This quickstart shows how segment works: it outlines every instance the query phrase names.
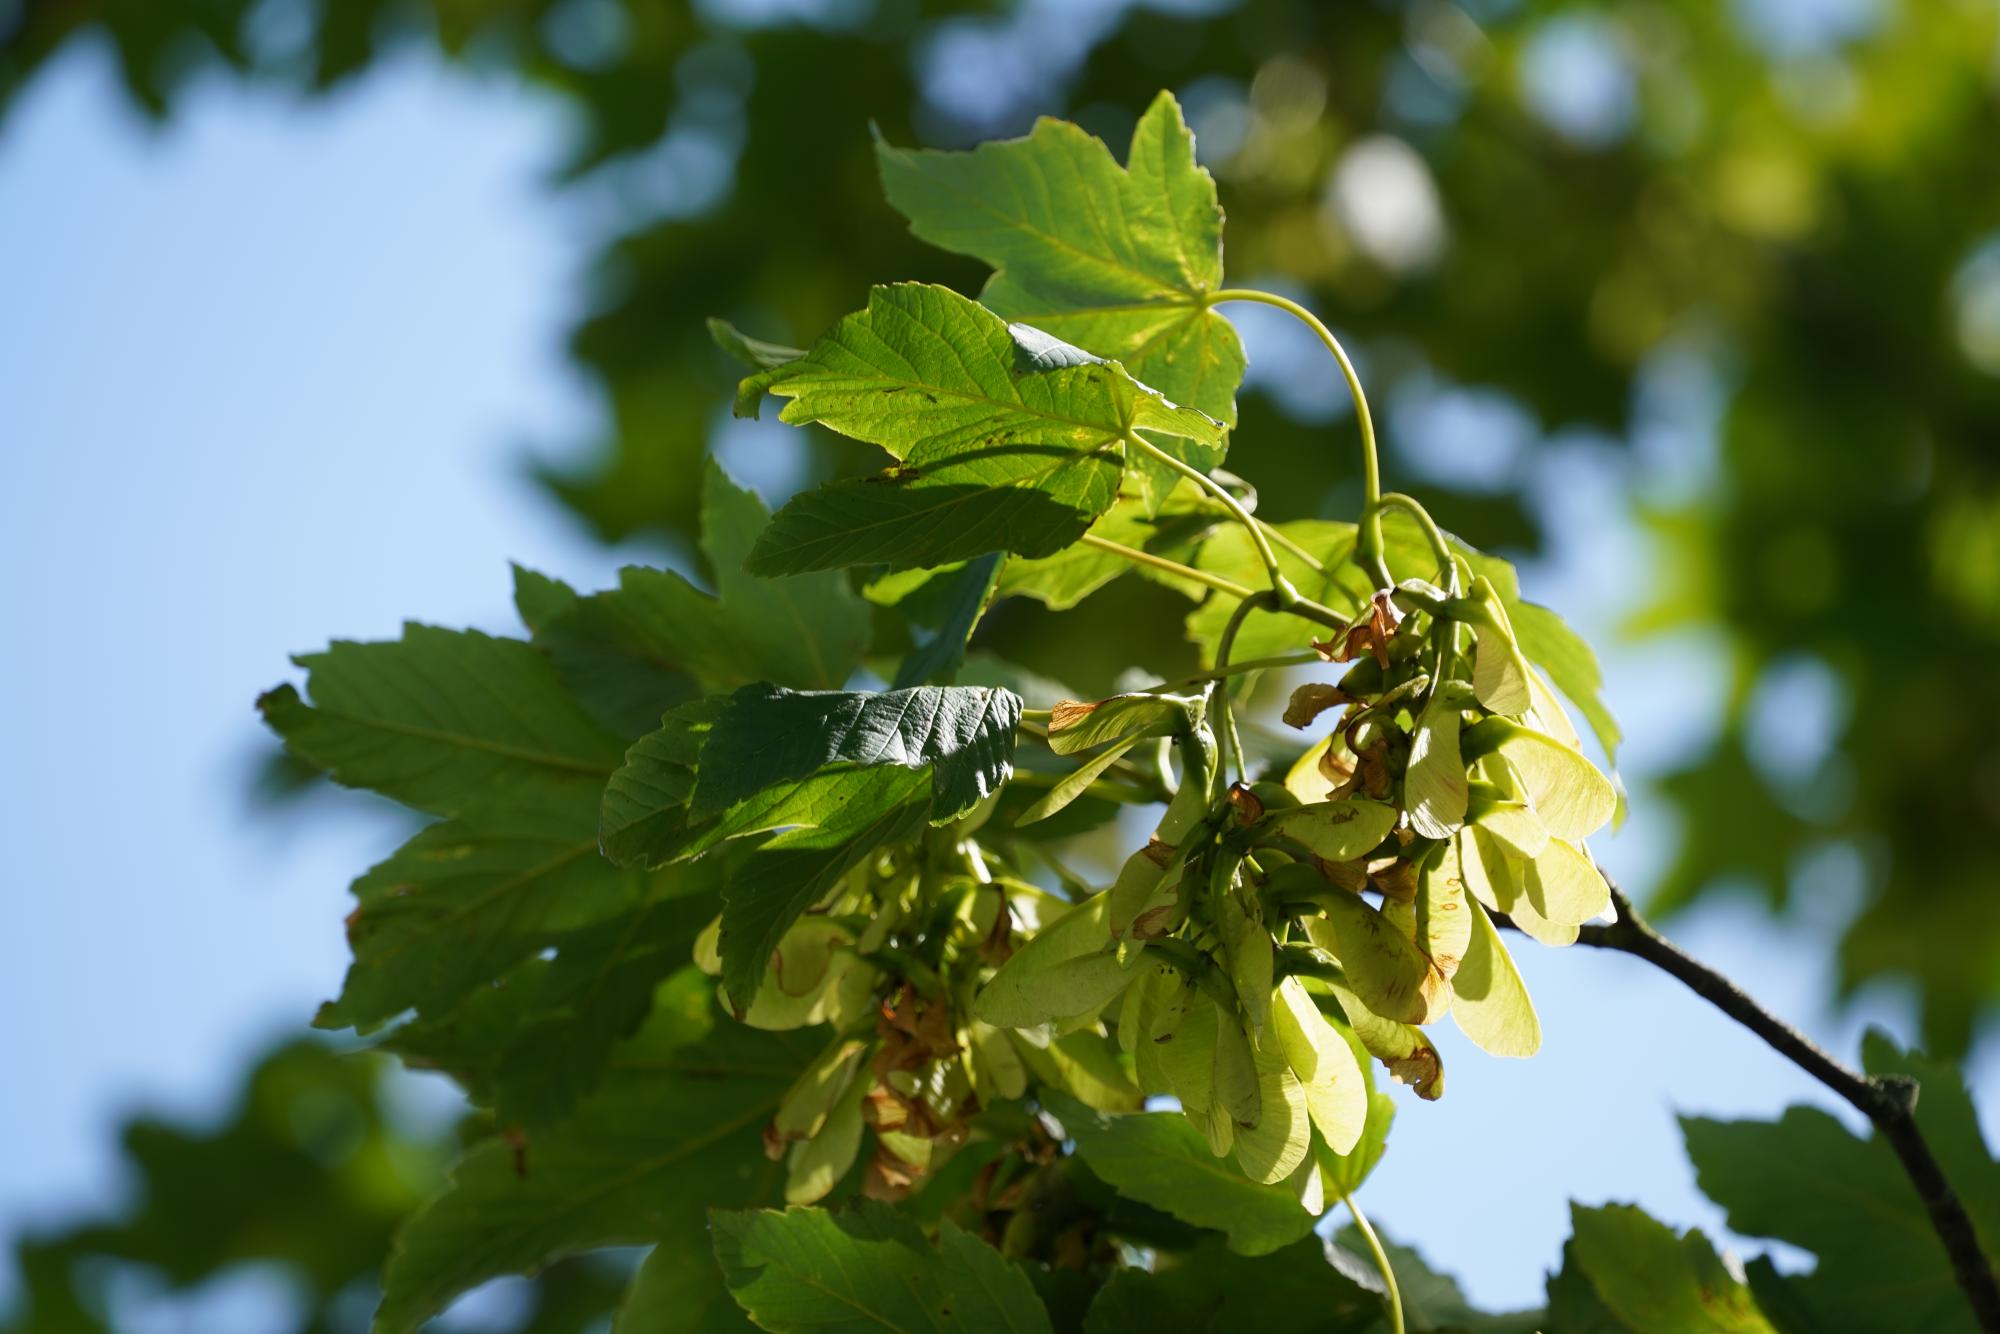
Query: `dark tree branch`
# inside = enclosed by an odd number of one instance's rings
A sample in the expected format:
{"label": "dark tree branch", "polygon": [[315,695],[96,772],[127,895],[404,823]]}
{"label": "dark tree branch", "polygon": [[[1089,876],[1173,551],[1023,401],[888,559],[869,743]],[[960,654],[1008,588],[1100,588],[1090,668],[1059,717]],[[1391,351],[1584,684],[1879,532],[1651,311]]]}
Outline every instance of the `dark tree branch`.
{"label": "dark tree branch", "polygon": [[1919,1082],[1907,1076],[1866,1076],[1845,1066],[1796,1029],[1770,1013],[1732,981],[1680,950],[1643,919],[1619,886],[1606,878],[1619,919],[1608,925],[1585,925],[1578,934],[1581,943],[1634,955],[1675,977],[1865,1115],[1892,1148],[1925,1208],[1982,1330],[2000,1334],[2000,1287],[1963,1204],[1942,1171],[1915,1119]]}

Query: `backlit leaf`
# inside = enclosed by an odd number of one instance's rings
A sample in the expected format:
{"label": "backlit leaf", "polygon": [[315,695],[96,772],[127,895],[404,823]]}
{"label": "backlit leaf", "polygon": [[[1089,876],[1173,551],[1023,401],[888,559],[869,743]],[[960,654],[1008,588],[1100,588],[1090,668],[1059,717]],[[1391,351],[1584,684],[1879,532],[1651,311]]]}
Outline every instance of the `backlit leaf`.
{"label": "backlit leaf", "polygon": [[1689,1334],[1776,1334],[1747,1287],[1729,1271],[1706,1237],[1697,1229],[1680,1236],[1633,1205],[1615,1205],[1593,1208],[1572,1204],[1573,1237],[1565,1254],[1585,1275],[1603,1304],[1629,1329],[1685,1331]]}
{"label": "backlit leaf", "polygon": [[1263,827],[1273,835],[1296,839],[1316,855],[1329,861],[1347,861],[1369,854],[1387,837],[1397,820],[1397,809],[1384,803],[1360,799],[1345,799],[1333,801],[1320,801],[1272,813]]}
{"label": "backlit leaf", "polygon": [[1463,824],[1468,802],[1468,783],[1465,765],[1460,754],[1461,705],[1449,692],[1439,688],[1419,716],[1412,736],[1404,792],[1412,829],[1423,838],[1444,839]]}
{"label": "backlit leaf", "polygon": [[1335,889],[1325,896],[1321,915],[1304,919],[1310,939],[1340,961],[1349,986],[1372,1013],[1396,1021],[1422,1025],[1441,1012],[1447,1000],[1443,981],[1408,935],[1357,894]]}
{"label": "backlit leaf", "polygon": [[878,142],[877,155],[886,192],[918,237],[942,248],[980,258],[996,270],[982,293],[982,302],[1006,317],[1035,325],[1103,356],[1121,359],[1143,381],[1228,423],[1235,420],[1234,395],[1246,364],[1235,330],[1205,299],[1222,282],[1221,213],[1212,178],[1194,162],[1193,141],[1171,96],[1161,93],[1135,129],[1127,166],[1121,169],[1103,143],[1071,123],[1041,119],[1027,138],[987,143],[963,153],[900,150]]}
{"label": "backlit leaf", "polygon": [[753,550],[748,567],[758,574],[782,574],[874,563],[899,568],[939,565],[999,550],[1043,558],[1070,544],[1114,501],[1132,435],[1217,442],[1222,428],[1213,419],[1170,403],[1111,363],[1098,360],[1025,327],[1012,326],[945,287],[903,284],[873,289],[868,310],[842,320],[801,360],[765,374],[763,382],[792,400],[780,416],[789,423],[815,422],[882,447],[901,461],[879,477],[830,483],[793,500],[778,513]]}
{"label": "backlit leaf", "polygon": [[764,579],[744,572],[744,562],[771,515],[759,497],[733,483],[711,459],[702,474],[701,543],[716,594],[705,593],[674,571],[637,566],[623,568],[616,588],[574,599],[564,609],[524,615],[570,689],[621,735],[633,736],[657,726],[664,711],[689,697],[688,677],[715,692],[762,680],[804,689],[833,689],[846,684],[869,640],[868,608],[838,571]]}

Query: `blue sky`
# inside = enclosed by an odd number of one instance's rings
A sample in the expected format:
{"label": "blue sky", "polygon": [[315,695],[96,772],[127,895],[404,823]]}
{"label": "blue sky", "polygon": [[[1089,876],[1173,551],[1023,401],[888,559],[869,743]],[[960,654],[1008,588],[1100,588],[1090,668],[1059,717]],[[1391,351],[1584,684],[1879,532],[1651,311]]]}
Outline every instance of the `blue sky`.
{"label": "blue sky", "polygon": [[[137,120],[114,94],[108,60],[83,51],[64,59],[0,125],[0,557],[11,574],[0,807],[12,856],[0,884],[9,919],[0,985],[0,1232],[88,1209],[121,1190],[111,1130],[135,1106],[213,1113],[249,1050],[306,1020],[340,980],[346,880],[396,842],[396,827],[363,800],[331,803],[302,820],[261,817],[245,796],[259,735],[251,701],[288,672],[287,655],[338,637],[392,637],[404,618],[505,628],[510,558],[597,586],[619,565],[520,477],[528,445],[586,438],[597,406],[561,356],[584,223],[539,186],[562,140],[559,115],[513,88],[406,58],[319,104],[210,83],[165,130]],[[1443,1032],[1449,1094],[1436,1106],[1406,1100],[1384,1165],[1363,1196],[1378,1221],[1463,1277],[1476,1300],[1531,1304],[1567,1230],[1566,1200],[1635,1199],[1675,1225],[1716,1225],[1680,1152],[1674,1112],[1769,1116],[1819,1090],[1672,982],[1630,960],[1520,947],[1548,1036],[1532,1063],[1492,1061]],[[1650,441],[1637,476],[1617,474],[1588,440],[1567,447],[1543,494],[1582,528],[1528,584],[1602,641],[1618,609],[1617,580],[1644,576],[1645,553],[1600,503],[1626,485],[1679,485],[1702,448],[1699,423]],[[1675,935],[1845,1056],[1866,1018],[1910,1034],[1908,1006],[1878,992],[1843,1019],[1826,1010],[1825,934],[1838,903],[1778,924],[1724,903],[1676,925]],[[1701,737],[1701,708],[1650,706],[1663,689],[1698,701],[1716,672],[1699,643],[1607,654],[1612,700],[1633,736],[1625,767],[1639,778]],[[1632,824],[1599,853],[1638,889],[1672,836],[1640,791]],[[1980,1084],[2000,1092],[1992,1060],[1980,1060]]]}

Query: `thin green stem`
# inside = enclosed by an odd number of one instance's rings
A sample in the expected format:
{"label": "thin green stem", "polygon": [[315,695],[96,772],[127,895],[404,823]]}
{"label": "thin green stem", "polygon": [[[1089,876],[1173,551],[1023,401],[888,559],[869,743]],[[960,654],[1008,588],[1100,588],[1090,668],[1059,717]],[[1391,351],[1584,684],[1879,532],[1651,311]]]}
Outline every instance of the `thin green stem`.
{"label": "thin green stem", "polygon": [[1193,685],[1253,671],[1311,664],[1325,661],[1319,653],[1313,652],[1269,656],[1232,663],[1226,666],[1192,674],[1162,686],[1147,688],[1154,691],[1170,689],[1178,686]]}
{"label": "thin green stem", "polygon": [[1405,1324],[1401,1295],[1393,1267],[1379,1238],[1365,1214],[1349,1194],[1341,1191],[1340,1199],[1348,1209],[1358,1230],[1361,1234],[1383,1279],[1388,1303],[1391,1334],[1404,1334]]}
{"label": "thin green stem", "polygon": [[1383,544],[1377,506],[1381,496],[1379,460],[1373,420],[1359,376],[1343,347],[1322,321],[1304,306],[1280,295],[1252,289],[1226,289],[1209,294],[1209,305],[1231,302],[1249,302],[1267,305],[1286,311],[1312,329],[1338,363],[1354,402],[1362,447],[1364,505],[1354,560],[1379,589],[1392,583],[1383,554]]}
{"label": "thin green stem", "polygon": [[1221,750],[1219,769],[1225,776],[1233,767],[1239,778],[1247,778],[1240,740],[1231,708],[1230,655],[1234,641],[1251,611],[1275,606],[1279,601],[1276,592],[1264,591],[1247,596],[1237,605],[1218,640],[1214,672],[1221,684],[1214,697],[1214,706],[1218,716],[1217,737]]}
{"label": "thin green stem", "polygon": [[[1326,574],[1326,566],[1318,556],[1283,532],[1279,527],[1266,521],[1252,512],[1257,526],[1271,543],[1282,548],[1315,573]],[[1211,509],[1225,513],[1231,513],[1226,507],[1217,502]]]}
{"label": "thin green stem", "polygon": [[1381,496],[1376,505],[1377,512],[1391,508],[1400,508],[1410,515],[1421,527],[1448,585],[1456,584],[1456,559],[1448,540],[1424,506],[1412,496],[1398,492],[1390,492]]}
{"label": "thin green stem", "polygon": [[1223,576],[1200,570],[1175,561],[1086,532],[1079,540],[1080,544],[1094,547],[1136,564],[1145,565],[1196,582],[1233,597],[1247,597],[1253,590]]}
{"label": "thin green stem", "polygon": [[1227,488],[1203,471],[1187,463],[1132,432],[1125,437],[1128,446],[1140,450],[1209,491],[1249,534],[1260,561],[1265,567],[1272,591],[1283,605],[1288,605],[1299,596],[1280,568],[1264,532],[1264,528]]}

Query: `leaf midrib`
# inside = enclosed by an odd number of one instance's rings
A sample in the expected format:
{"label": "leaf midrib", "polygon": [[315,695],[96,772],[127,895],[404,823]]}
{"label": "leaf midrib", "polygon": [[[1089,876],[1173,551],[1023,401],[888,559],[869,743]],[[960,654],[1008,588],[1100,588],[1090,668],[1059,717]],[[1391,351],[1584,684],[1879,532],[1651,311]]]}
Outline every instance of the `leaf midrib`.
{"label": "leaf midrib", "polygon": [[617,769],[615,764],[588,760],[489,740],[471,735],[378,717],[359,715],[315,703],[309,707],[320,715],[358,727],[416,739],[448,744],[461,749],[477,751],[536,764],[558,770],[608,778]]}
{"label": "leaf midrib", "polygon": [[1061,457],[1049,467],[1037,472],[1024,473],[1019,478],[1000,485],[990,485],[971,492],[959,491],[933,505],[907,511],[859,525],[847,525],[816,537],[795,541],[778,550],[788,553],[812,552],[877,529],[905,526],[959,505],[1002,491],[1028,489],[1042,491],[1040,484],[1062,469],[1093,460],[1112,461],[1102,457],[1108,445],[1116,442],[1107,440],[1088,450],[1074,450]]}

